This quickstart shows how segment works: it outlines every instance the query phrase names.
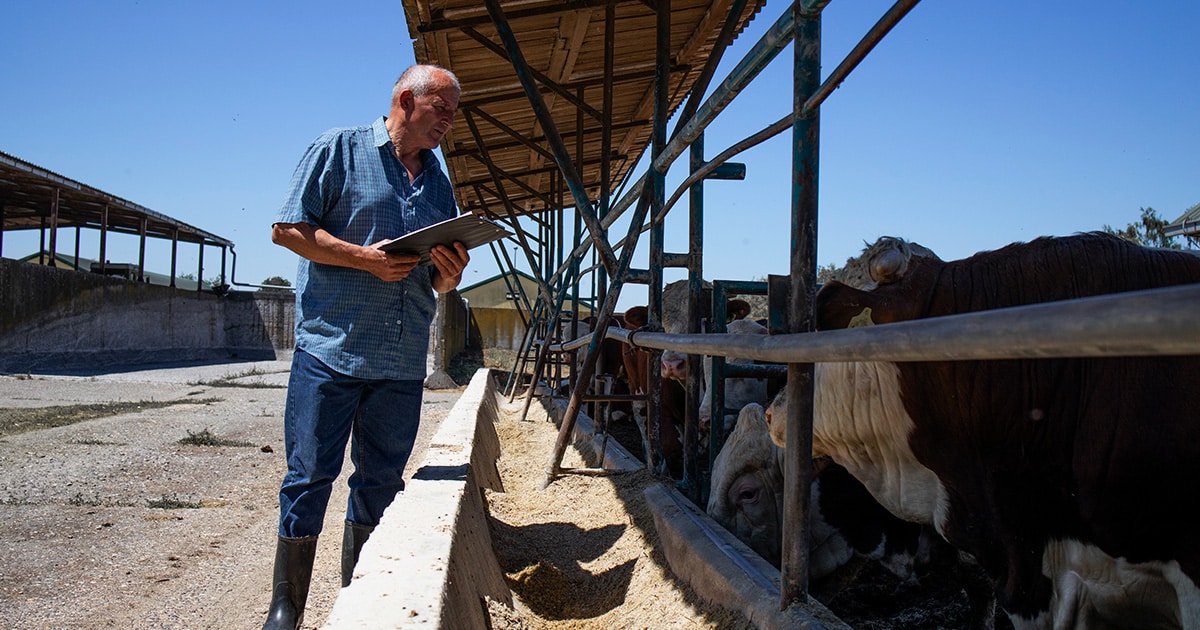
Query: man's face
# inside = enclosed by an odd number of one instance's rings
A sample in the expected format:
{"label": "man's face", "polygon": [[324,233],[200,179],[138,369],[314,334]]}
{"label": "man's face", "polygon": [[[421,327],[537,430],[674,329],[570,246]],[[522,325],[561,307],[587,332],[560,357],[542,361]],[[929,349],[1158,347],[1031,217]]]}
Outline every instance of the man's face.
{"label": "man's face", "polygon": [[452,127],[459,100],[459,93],[451,84],[446,86],[428,95],[419,97],[410,95],[413,105],[407,118],[408,126],[413,138],[421,143],[422,148],[433,149],[438,146],[442,138]]}

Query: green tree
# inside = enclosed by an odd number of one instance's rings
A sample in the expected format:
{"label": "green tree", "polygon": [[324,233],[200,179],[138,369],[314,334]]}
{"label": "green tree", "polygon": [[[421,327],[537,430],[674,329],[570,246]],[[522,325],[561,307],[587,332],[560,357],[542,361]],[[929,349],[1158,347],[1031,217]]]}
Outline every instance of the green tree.
{"label": "green tree", "polygon": [[841,269],[835,263],[830,263],[824,266],[819,266],[817,271],[816,282],[819,284],[824,284],[828,283],[836,278]]}
{"label": "green tree", "polygon": [[261,284],[270,286],[264,286],[260,288],[260,291],[269,292],[279,292],[288,291],[292,285],[288,280],[279,276],[272,276],[265,279]]}
{"label": "green tree", "polygon": [[1116,230],[1106,223],[1103,227],[1104,232],[1114,235],[1131,242],[1144,246],[1174,249],[1181,249],[1180,245],[1176,243],[1174,237],[1170,237],[1165,234],[1165,229],[1169,222],[1161,218],[1152,207],[1141,208],[1140,222],[1131,223],[1121,230]]}

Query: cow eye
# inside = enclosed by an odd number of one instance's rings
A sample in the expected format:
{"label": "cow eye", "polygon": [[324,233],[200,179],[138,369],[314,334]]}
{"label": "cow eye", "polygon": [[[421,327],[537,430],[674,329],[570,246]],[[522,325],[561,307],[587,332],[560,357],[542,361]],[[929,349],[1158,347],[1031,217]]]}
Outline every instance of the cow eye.
{"label": "cow eye", "polygon": [[738,492],[737,503],[741,504],[757,502],[759,495],[759,489],[744,489]]}

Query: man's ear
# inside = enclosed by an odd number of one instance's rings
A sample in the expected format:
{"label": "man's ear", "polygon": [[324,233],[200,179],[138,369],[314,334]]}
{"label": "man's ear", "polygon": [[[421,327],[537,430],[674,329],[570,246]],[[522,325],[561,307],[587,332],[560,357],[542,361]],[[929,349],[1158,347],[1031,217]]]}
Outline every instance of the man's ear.
{"label": "man's ear", "polygon": [[403,110],[410,111],[415,105],[415,98],[412,90],[408,89],[401,91],[397,98],[398,103]]}

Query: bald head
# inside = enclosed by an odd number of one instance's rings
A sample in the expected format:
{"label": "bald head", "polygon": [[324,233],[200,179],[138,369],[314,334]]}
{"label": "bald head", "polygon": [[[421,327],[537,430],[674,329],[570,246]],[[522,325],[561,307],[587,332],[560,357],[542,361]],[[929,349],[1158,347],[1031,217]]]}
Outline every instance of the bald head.
{"label": "bald head", "polygon": [[461,87],[457,78],[451,71],[433,64],[419,64],[410,67],[398,78],[393,87],[392,96],[393,101],[399,98],[400,94],[406,90],[410,91],[415,97],[423,97],[440,91],[451,86],[455,92],[461,93]]}

